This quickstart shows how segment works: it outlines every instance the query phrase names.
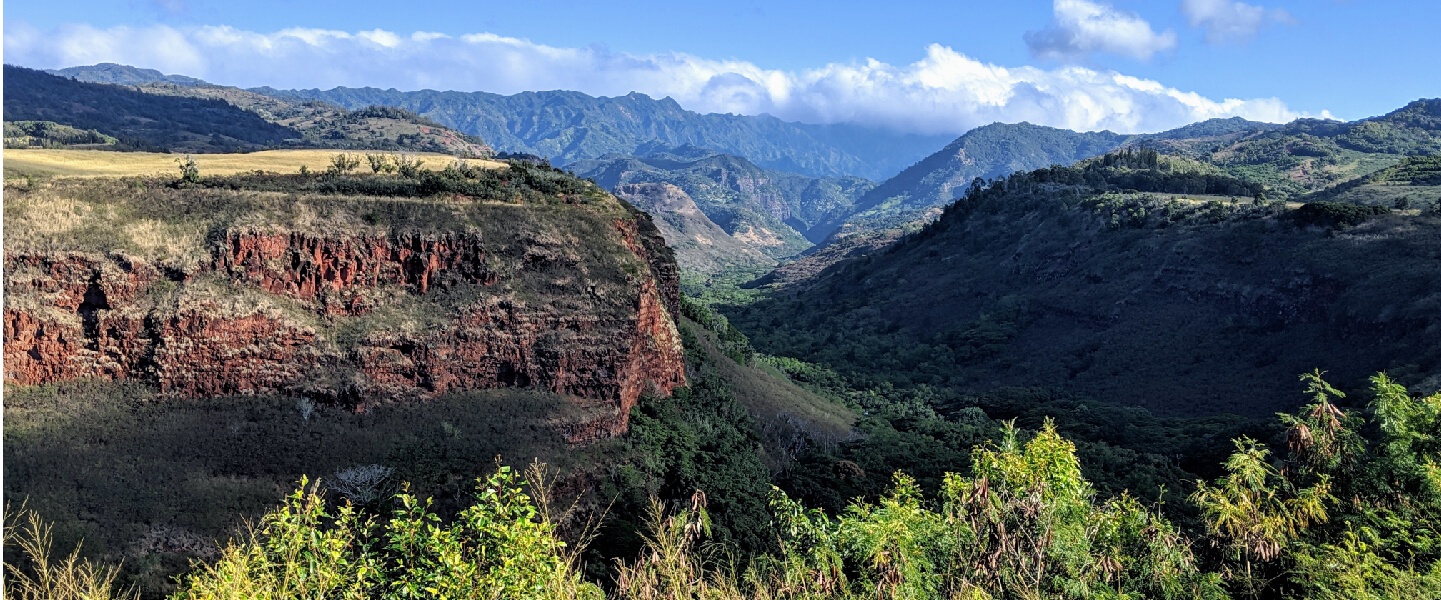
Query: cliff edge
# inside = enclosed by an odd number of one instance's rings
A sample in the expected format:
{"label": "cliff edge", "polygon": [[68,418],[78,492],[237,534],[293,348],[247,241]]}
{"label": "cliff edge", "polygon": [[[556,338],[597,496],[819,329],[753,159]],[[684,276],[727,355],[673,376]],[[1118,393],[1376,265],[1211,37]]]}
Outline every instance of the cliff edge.
{"label": "cliff edge", "polygon": [[375,402],[431,398],[448,392],[501,387],[533,388],[566,396],[586,408],[587,421],[558,424],[573,443],[613,436],[625,430],[629,411],[643,393],[666,394],[685,383],[683,351],[675,323],[679,291],[676,262],[649,217],[587,183],[528,165],[482,174],[455,175],[450,183],[435,173],[416,185],[383,176],[342,179],[270,175],[210,180],[187,189],[140,179],[22,181],[6,188],[4,371],[7,384],[31,385],[83,378],[144,381],[177,398],[266,393],[296,395],[364,409]]}

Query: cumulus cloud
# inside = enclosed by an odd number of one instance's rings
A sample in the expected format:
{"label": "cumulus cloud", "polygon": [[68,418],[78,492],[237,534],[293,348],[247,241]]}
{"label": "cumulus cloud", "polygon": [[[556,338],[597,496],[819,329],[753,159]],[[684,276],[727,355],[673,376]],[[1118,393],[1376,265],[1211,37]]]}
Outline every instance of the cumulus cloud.
{"label": "cumulus cloud", "polygon": [[1269,9],[1233,0],[1182,0],[1181,8],[1191,25],[1205,30],[1205,36],[1208,43],[1218,43],[1244,41],[1254,37],[1261,28],[1270,23],[1289,23],[1294,21],[1291,15],[1283,9]]}
{"label": "cumulus cloud", "polygon": [[989,122],[1029,122],[1079,130],[1156,131],[1207,118],[1238,116],[1275,123],[1299,117],[1277,98],[1213,99],[1121,73],[1071,66],[1049,69],[1028,66],[1008,67],[979,61],[946,46],[931,44],[918,61],[900,66],[876,61],[830,64],[803,70],[767,69],[745,61],[708,59],[680,53],[636,54],[613,52],[601,47],[563,48],[487,33],[452,36],[427,32],[405,34],[379,30],[355,32],[295,28],[264,34],[227,27],[149,28],[69,26],[45,32],[6,22],[4,48],[7,62],[45,69],[110,61],[193,76],[228,85],[302,88],[339,86],[484,91],[505,94],[531,90],[575,90],[594,95],[618,96],[637,91],[657,97],[670,96],[686,108],[702,112],[761,114],[810,123],[857,123],[911,132],[956,134]]}
{"label": "cumulus cloud", "polygon": [[1098,52],[1126,56],[1140,60],[1147,60],[1157,53],[1174,48],[1177,42],[1176,34],[1170,30],[1157,34],[1148,22],[1134,14],[1120,11],[1107,5],[1083,0],[1053,0],[1053,20],[1045,29],[1025,33],[1024,39],[1033,55],[1039,58],[1069,61],[1079,60]]}

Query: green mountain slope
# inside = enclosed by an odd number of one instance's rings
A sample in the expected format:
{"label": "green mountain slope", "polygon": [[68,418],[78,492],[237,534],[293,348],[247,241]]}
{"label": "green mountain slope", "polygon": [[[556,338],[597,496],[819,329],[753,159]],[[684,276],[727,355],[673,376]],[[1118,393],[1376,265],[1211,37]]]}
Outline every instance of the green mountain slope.
{"label": "green mountain slope", "polygon": [[314,147],[367,150],[433,152],[465,157],[484,157],[494,153],[480,137],[460,133],[409,111],[397,108],[373,106],[350,110],[321,102],[299,102],[287,101],[232,87],[209,85],[179,85],[171,83],[150,83],[136,86],[136,90],[155,95],[218,99],[260,115],[267,120],[294,129],[300,133],[299,139],[286,141],[293,147]]}
{"label": "green mountain slope", "polygon": [[959,137],[942,149],[877,186],[857,202],[857,216],[911,211],[944,204],[954,199],[977,177],[988,179],[1056,164],[1068,164],[1118,148],[1127,137],[1109,132],[1081,133],[1024,123],[1016,124],[993,124],[977,128]]}
{"label": "green mountain slope", "polygon": [[1209,120],[1154,134],[1125,135],[1108,132],[1077,132],[1025,123],[1013,124],[997,123],[977,128],[957,138],[944,148],[878,185],[858,201],[855,213],[825,225],[833,230],[845,221],[870,228],[885,227],[914,220],[919,211],[944,205],[958,198],[975,178],[990,179],[1057,164],[1066,165],[1129,145],[1151,147],[1162,151],[1191,156],[1200,156],[1226,142],[1279,127],[1269,124],[1233,118]]}
{"label": "green mountain slope", "polygon": [[1441,100],[1419,100],[1389,114],[1349,123],[1305,118],[1282,126],[1235,118],[1207,120],[1160,133],[1128,136],[1105,132],[1082,133],[1022,123],[989,125],[967,132],[941,150],[882,183],[857,201],[855,212],[825,226],[834,229],[847,222],[871,229],[889,227],[915,219],[919,210],[943,205],[959,197],[974,178],[990,179],[1054,164],[1065,165],[1123,147],[1147,148],[1212,164],[1234,177],[1264,185],[1269,196],[1283,198],[1319,191],[1393,165],[1405,156],[1441,152]]}
{"label": "green mountain slope", "polygon": [[764,302],[730,311],[734,322],[765,352],[795,356],[854,374],[910,385],[928,383],[975,393],[1006,386],[1040,386],[1171,415],[1233,413],[1261,415],[1294,407],[1299,400],[1292,377],[1319,367],[1346,387],[1381,369],[1430,390],[1441,384],[1441,321],[1434,307],[1441,297],[1441,216],[1411,213],[1381,215],[1352,228],[1338,230],[1311,225],[1327,207],[1294,211],[1279,203],[1255,204],[1246,196],[1258,186],[1205,171],[1213,168],[1139,152],[1012,176],[988,188],[972,190],[934,225],[888,248],[837,263],[801,285],[788,286]]}
{"label": "green mountain slope", "polygon": [[1236,176],[1265,184],[1272,196],[1289,196],[1314,192],[1367,175],[1396,163],[1406,156],[1441,152],[1441,99],[1422,99],[1383,116],[1348,123],[1310,119],[1302,119],[1273,130],[1244,137],[1206,153],[1201,158],[1224,168]]}

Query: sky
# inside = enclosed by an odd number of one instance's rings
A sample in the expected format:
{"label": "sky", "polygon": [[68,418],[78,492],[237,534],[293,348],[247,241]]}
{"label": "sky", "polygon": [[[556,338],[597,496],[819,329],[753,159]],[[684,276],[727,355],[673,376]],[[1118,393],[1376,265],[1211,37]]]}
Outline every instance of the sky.
{"label": "sky", "polygon": [[1386,113],[1416,98],[1441,96],[1441,71],[1431,59],[1441,3],[1395,0],[957,0],[947,2],[801,1],[790,2],[566,1],[479,2],[148,0],[11,0],[3,5],[3,62],[37,69],[113,62],[197,77],[217,84],[287,88],[375,87],[512,93],[561,88],[610,97],[636,91],[658,98],[668,96],[695,111],[767,115],[810,123],[850,122],[918,133],[959,133],[985,123],[1025,121],[1080,130],[1157,131],[1212,117],[1236,116],[1278,123],[1301,117],[1357,119]]}

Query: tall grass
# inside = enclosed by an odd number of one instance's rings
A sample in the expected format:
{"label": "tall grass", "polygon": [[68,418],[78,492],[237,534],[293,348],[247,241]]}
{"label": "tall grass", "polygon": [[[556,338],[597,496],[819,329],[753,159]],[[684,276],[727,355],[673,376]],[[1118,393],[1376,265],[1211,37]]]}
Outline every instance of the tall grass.
{"label": "tall grass", "polygon": [[79,546],[62,558],[53,553],[53,525],[47,523],[35,512],[23,506],[12,511],[7,505],[4,518],[4,539],[6,559],[4,570],[3,596],[4,600],[102,600],[139,598],[134,590],[122,589],[117,585],[118,567],[97,564],[80,557],[81,550]]}

